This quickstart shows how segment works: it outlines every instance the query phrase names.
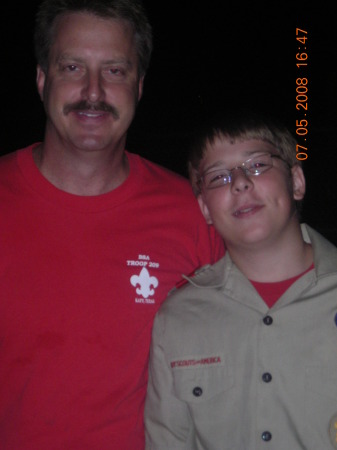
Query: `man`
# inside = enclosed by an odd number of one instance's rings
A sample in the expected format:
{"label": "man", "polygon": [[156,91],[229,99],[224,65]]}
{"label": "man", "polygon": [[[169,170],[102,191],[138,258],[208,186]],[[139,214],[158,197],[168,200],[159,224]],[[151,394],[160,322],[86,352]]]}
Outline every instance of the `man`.
{"label": "man", "polygon": [[232,115],[229,119],[217,122],[203,132],[194,145],[191,157],[191,177],[206,223],[213,223],[224,239],[228,251],[223,259],[211,267],[207,267],[189,280],[190,284],[177,290],[162,306],[154,323],[153,342],[150,359],[148,395],[145,412],[148,449],[255,450],[269,448],[276,450],[312,450],[337,448],[337,249],[311,228],[300,224],[296,204],[302,200],[305,192],[305,181],[302,169],[296,158],[296,142],[283,126],[263,118]]}
{"label": "man", "polygon": [[37,60],[37,88],[45,108],[47,119],[44,141],[3,157],[0,163],[1,246],[0,269],[0,444],[1,450],[102,449],[135,450],[144,448],[143,413],[147,380],[147,362],[153,316],[167,293],[180,279],[182,273],[189,273],[199,266],[217,259],[223,254],[222,243],[211,228],[205,226],[187,181],[125,150],[126,134],[142,94],[144,78],[151,54],[151,30],[141,5],[131,0],[45,0],[38,11],[35,37]]}

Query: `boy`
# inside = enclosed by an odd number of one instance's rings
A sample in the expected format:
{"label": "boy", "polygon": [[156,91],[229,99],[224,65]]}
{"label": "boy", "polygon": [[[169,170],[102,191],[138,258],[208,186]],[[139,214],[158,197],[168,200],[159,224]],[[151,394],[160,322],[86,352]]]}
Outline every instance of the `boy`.
{"label": "boy", "polygon": [[250,116],[217,124],[203,132],[194,147],[190,160],[190,170],[193,187],[207,223],[213,224],[223,237],[228,251],[224,258],[214,265],[202,269],[164,303],[155,320],[150,363],[150,374],[146,407],[147,449],[253,450],[269,448],[275,450],[316,450],[337,448],[337,249],[311,228],[300,224],[296,204],[304,198],[305,180],[301,166],[296,158],[296,142],[283,126],[262,118]]}

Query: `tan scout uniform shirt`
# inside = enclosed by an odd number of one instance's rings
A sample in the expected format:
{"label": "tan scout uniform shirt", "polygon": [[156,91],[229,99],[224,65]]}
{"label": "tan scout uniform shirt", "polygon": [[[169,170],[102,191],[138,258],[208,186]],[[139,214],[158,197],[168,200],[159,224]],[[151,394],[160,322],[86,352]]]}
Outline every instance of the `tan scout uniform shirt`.
{"label": "tan scout uniform shirt", "polygon": [[189,285],[176,291],[163,305],[154,323],[145,418],[146,422],[147,449],[164,450],[196,449],[211,450],[321,450],[337,448],[337,249],[320,235],[308,227],[302,226],[303,237],[313,245],[315,268],[296,281],[270,310],[254,288],[232,262],[228,254],[214,266],[205,269],[192,279]]}

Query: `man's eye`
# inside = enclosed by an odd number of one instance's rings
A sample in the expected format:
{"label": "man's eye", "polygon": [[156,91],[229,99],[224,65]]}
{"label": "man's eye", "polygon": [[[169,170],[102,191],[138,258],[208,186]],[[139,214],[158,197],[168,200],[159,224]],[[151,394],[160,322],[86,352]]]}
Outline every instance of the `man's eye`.
{"label": "man's eye", "polygon": [[70,64],[63,66],[63,70],[66,72],[76,72],[78,70],[78,66],[74,64]]}
{"label": "man's eye", "polygon": [[109,68],[107,71],[110,76],[115,76],[119,77],[124,76],[125,72],[122,68],[118,67],[112,67],[114,68]]}

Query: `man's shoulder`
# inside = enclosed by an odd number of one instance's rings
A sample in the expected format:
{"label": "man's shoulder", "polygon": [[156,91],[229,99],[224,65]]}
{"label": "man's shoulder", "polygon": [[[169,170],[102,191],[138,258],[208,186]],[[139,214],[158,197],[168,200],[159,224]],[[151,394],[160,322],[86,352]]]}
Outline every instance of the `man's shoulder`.
{"label": "man's shoulder", "polygon": [[2,154],[0,157],[0,168],[2,169],[8,167],[8,165],[12,165],[17,163],[17,159],[22,157],[22,156],[26,157],[31,154],[32,150],[32,148],[37,144],[33,144],[29,146],[24,148]]}
{"label": "man's shoulder", "polygon": [[180,188],[192,194],[192,190],[189,183],[186,177],[171,170],[155,162],[151,161],[136,154],[127,152],[128,159],[134,164],[140,168],[144,177],[153,183],[160,183],[163,187],[165,182],[167,184],[170,186],[174,185],[176,188]]}
{"label": "man's shoulder", "polygon": [[32,164],[32,149],[34,146],[34,144],[25,148],[9,152],[5,154],[0,157],[0,180],[1,190],[5,189],[4,192],[11,192],[14,185],[16,189],[20,185],[23,180],[22,176],[25,172],[27,168]]}
{"label": "man's shoulder", "polygon": [[18,172],[18,163],[17,159],[18,151],[12,151],[1,156],[0,159],[0,182],[2,185],[6,185],[12,181],[13,183],[14,181]]}
{"label": "man's shoulder", "polygon": [[9,166],[7,165],[11,165],[15,162],[17,151],[13,151],[1,155],[0,160],[0,169],[7,167]]}

